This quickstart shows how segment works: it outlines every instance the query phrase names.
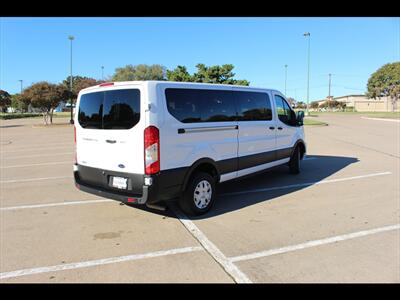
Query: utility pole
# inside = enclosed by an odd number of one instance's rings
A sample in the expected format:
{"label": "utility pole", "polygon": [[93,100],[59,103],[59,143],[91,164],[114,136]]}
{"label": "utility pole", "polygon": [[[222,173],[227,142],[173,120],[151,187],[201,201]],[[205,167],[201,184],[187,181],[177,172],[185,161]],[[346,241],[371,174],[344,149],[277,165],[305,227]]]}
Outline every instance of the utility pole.
{"label": "utility pole", "polygon": [[306,112],[308,116],[309,114],[309,86],[310,68],[310,34],[311,33],[307,32],[303,34],[306,37],[308,37],[308,64],[307,81],[307,105]]}
{"label": "utility pole", "polygon": [[72,42],[74,39],[75,38],[71,35],[67,38],[71,41],[70,45],[70,105],[71,111],[70,120],[70,124],[72,124],[74,123],[73,118],[73,109],[72,92],[72,86],[73,82],[72,73]]}
{"label": "utility pole", "polygon": [[287,89],[286,90],[287,86],[287,69],[288,65],[286,63],[285,65],[285,97],[286,95],[286,91]]}

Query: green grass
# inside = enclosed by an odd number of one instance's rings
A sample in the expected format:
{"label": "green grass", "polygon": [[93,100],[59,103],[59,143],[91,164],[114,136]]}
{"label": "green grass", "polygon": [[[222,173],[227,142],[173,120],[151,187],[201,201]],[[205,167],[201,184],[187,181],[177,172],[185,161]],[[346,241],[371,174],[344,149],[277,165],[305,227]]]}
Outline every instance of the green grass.
{"label": "green grass", "polygon": [[[31,118],[43,117],[41,116],[44,116],[40,113],[0,113],[0,119],[5,119],[3,120],[12,119]],[[70,117],[70,112],[57,112],[53,113],[53,118],[65,118]]]}
{"label": "green grass", "polygon": [[314,119],[304,118],[304,122],[303,120],[305,126],[314,125],[320,125],[324,126],[328,125],[327,123],[315,120]]}
{"label": "green grass", "polygon": [[53,115],[53,119],[54,117],[57,118],[63,118],[70,117],[70,114],[72,113],[68,112],[54,112]]}
{"label": "green grass", "polygon": [[381,118],[400,119],[400,112],[310,112],[310,116],[312,117],[316,117],[319,115],[331,114],[350,115],[356,115],[370,117]]}
{"label": "green grass", "polygon": [[400,119],[400,112],[377,112],[375,113],[369,113],[365,115],[369,117],[382,118],[399,119]]}

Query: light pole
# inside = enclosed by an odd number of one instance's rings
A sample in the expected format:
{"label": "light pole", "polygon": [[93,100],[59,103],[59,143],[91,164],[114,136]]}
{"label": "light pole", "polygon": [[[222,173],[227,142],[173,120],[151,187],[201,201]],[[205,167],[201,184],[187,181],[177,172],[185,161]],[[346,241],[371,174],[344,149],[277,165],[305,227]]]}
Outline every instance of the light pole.
{"label": "light pole", "polygon": [[104,80],[104,66],[101,66],[102,72],[102,80]]}
{"label": "light pole", "polygon": [[73,118],[73,109],[72,92],[72,84],[73,80],[72,75],[72,41],[74,40],[74,36],[71,35],[67,38],[71,41],[70,46],[70,103],[71,111],[70,120],[70,124],[72,124],[74,123]]}
{"label": "light pole", "polygon": [[285,68],[285,95],[286,97],[286,93],[287,81],[287,69],[288,65],[286,63]]}
{"label": "light pole", "polygon": [[23,86],[23,80],[18,80],[20,83],[20,92],[22,96]]}
{"label": "light pole", "polygon": [[303,34],[306,37],[308,37],[308,64],[307,81],[307,99],[306,114],[309,115],[309,85],[310,67],[310,34],[311,33],[307,32]]}
{"label": "light pole", "polygon": [[329,91],[328,95],[330,96],[328,96],[330,100],[331,92],[331,75],[333,74],[328,74],[329,76]]}

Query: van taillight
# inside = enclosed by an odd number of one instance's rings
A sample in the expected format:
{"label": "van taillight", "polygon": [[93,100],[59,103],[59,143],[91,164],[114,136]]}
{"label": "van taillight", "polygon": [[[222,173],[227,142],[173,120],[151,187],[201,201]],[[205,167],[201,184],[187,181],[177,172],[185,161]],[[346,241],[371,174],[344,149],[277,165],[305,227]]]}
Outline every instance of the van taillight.
{"label": "van taillight", "polygon": [[145,175],[151,175],[160,172],[160,150],[159,133],[159,129],[154,126],[148,126],[144,131],[144,149],[145,171]]}

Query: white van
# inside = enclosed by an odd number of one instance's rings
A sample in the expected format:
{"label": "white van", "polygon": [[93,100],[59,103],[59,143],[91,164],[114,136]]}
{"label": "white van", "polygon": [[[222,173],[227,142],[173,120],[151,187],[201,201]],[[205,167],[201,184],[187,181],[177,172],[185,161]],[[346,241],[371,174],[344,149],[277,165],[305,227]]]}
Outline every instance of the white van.
{"label": "white van", "polygon": [[300,161],[306,153],[303,125],[304,112],[296,114],[279,91],[241,86],[160,81],[132,81],[126,82],[105,83],[82,90],[78,96],[75,118],[75,133],[76,159],[74,167],[74,175],[77,188],[83,191],[128,203],[143,204],[152,207],[163,207],[156,203],[177,198],[183,211],[191,215],[199,215],[208,211],[213,204],[216,194],[216,184],[268,169],[277,165],[288,164],[291,174],[300,172]]}

